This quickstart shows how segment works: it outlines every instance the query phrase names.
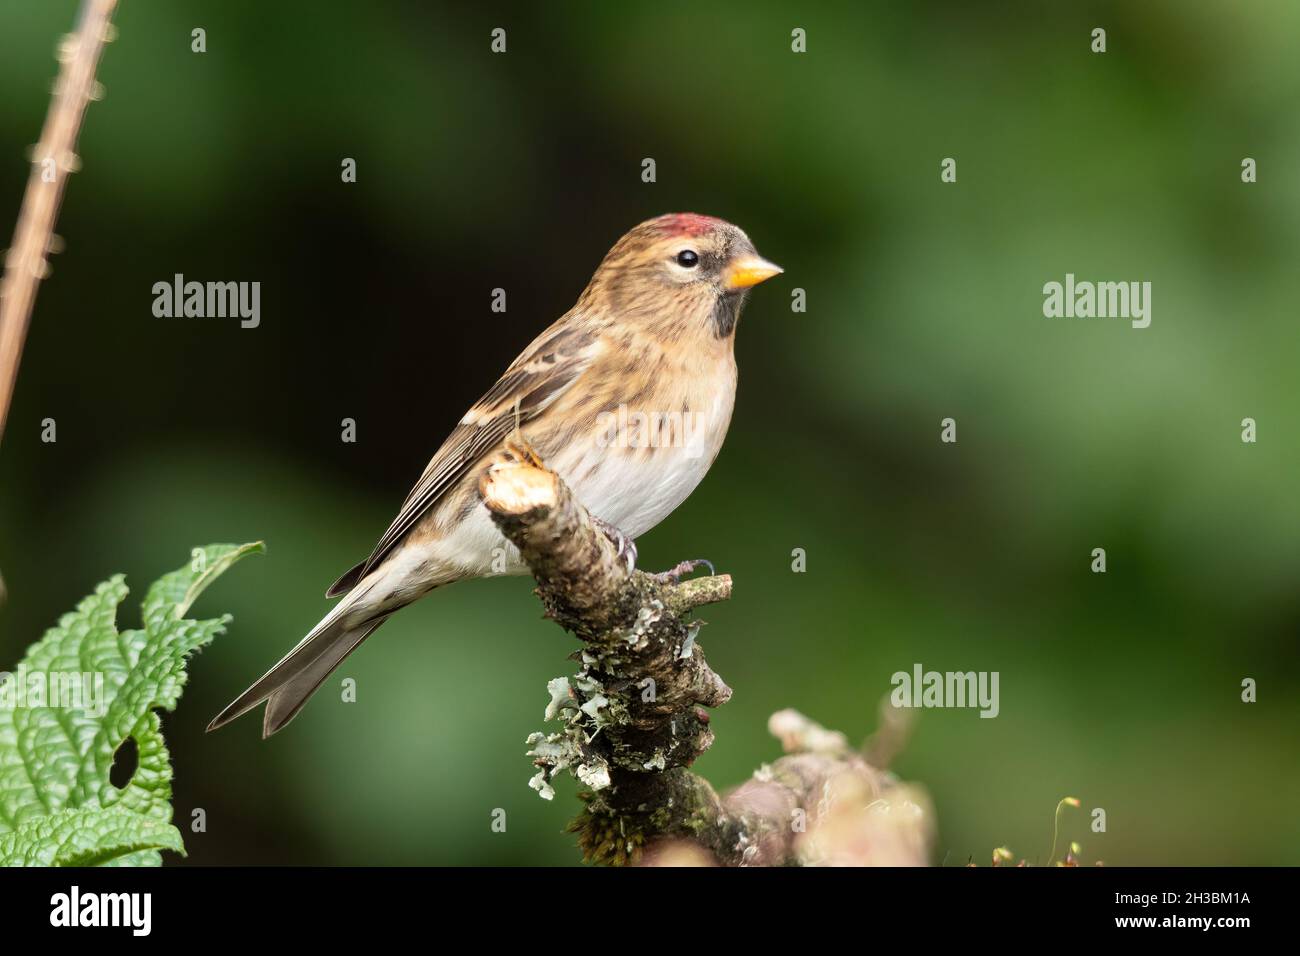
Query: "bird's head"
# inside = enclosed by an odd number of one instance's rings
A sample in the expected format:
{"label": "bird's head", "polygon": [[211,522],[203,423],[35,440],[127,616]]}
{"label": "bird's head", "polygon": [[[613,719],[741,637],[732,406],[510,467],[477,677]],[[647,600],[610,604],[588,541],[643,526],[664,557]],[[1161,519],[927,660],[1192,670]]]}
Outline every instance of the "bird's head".
{"label": "bird's head", "polygon": [[732,335],[745,294],[754,286],[784,271],[759,255],[750,239],[739,227],[720,219],[692,213],[677,213],[658,216],[633,228],[619,240],[602,261],[579,303],[591,307],[606,307],[621,319],[651,321],[665,326],[668,333],[702,327],[718,338]]}

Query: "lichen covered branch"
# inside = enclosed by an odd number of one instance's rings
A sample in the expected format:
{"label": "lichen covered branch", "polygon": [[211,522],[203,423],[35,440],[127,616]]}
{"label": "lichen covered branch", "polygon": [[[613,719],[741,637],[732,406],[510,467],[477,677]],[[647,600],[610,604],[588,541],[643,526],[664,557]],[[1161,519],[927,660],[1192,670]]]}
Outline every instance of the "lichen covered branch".
{"label": "lichen covered branch", "polygon": [[[537,591],[548,616],[581,640],[578,674],[551,680],[546,718],[560,722],[560,731],[531,734],[528,743],[538,771],[530,783],[546,799],[553,797],[552,780],[564,770],[583,783],[584,810],[572,825],[588,861],[606,863],[715,863],[737,865],[843,862],[924,863],[926,854],[928,809],[849,748],[843,735],[828,732],[790,710],[773,716],[771,729],[782,741],[788,754],[724,797],[688,768],[713,742],[707,711],[728,701],[732,691],[709,666],[697,638],[701,623],[689,617],[696,608],[730,598],[731,577],[714,575],[677,582],[627,568],[613,545],[561,479],[527,451],[513,448],[484,472],[479,492],[503,533],[518,549],[539,584]],[[870,849],[863,858],[863,841],[841,833],[832,847],[825,839],[847,808],[853,820],[864,819],[873,806],[877,824],[896,809],[887,830],[908,833],[907,839],[864,838]],[[858,848],[852,859],[843,858],[840,843]]]}

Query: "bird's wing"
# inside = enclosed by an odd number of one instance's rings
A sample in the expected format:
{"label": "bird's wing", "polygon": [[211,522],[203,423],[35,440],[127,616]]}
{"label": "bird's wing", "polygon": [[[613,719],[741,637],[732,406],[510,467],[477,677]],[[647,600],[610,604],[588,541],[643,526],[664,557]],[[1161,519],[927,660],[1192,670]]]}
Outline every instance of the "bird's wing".
{"label": "bird's wing", "polygon": [[596,331],[574,327],[561,320],[539,336],[512,364],[493,387],[467,413],[438,450],[368,559],[347,572],[326,592],[331,596],[345,592],[384,560],[415,525],[486,454],[492,451],[515,427],[531,421],[562,395],[593,362],[602,345]]}

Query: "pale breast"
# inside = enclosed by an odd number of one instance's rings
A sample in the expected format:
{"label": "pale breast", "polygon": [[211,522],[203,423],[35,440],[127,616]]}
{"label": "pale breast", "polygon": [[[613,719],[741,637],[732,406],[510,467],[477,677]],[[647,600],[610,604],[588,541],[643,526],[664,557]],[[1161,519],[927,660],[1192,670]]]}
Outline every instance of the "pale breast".
{"label": "pale breast", "polygon": [[723,356],[691,356],[685,366],[662,376],[628,400],[600,410],[589,433],[557,450],[550,462],[592,513],[635,538],[654,527],[680,505],[702,481],[722,447],[733,413],[736,383],[735,364],[729,350]]}
{"label": "pale breast", "polygon": [[[549,466],[562,476],[581,502],[596,516],[636,539],[671,514],[699,485],[721,449],[733,414],[737,375],[729,340],[712,348],[675,349],[680,357],[672,361],[652,344],[638,343],[643,360],[629,365],[624,357],[594,368],[537,422],[523,426],[524,436]],[[526,571],[516,549],[502,536],[477,497],[477,476],[471,473],[411,535],[404,550],[422,556],[421,583],[435,565],[437,583],[461,577]],[[615,395],[600,402],[596,397],[608,393]]]}

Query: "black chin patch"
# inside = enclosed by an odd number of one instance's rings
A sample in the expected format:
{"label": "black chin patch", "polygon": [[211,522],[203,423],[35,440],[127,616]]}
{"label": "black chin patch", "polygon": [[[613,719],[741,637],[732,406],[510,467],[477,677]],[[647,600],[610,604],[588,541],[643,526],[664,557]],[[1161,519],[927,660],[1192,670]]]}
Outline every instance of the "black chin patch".
{"label": "black chin patch", "polygon": [[719,338],[725,338],[734,332],[739,316],[741,308],[746,292],[738,292],[724,293],[716,300],[712,315],[712,323],[715,335]]}

